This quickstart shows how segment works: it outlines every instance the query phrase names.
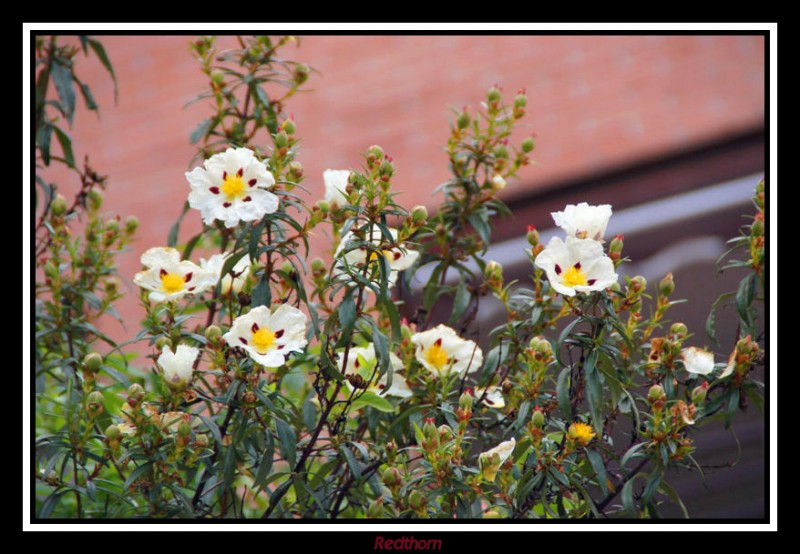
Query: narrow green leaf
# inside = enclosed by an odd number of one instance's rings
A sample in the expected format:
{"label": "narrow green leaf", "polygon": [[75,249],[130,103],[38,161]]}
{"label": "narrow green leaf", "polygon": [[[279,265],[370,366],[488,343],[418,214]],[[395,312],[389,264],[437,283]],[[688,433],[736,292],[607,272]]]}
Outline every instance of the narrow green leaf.
{"label": "narrow green leaf", "polygon": [[61,146],[66,163],[71,167],[75,167],[75,163],[71,139],[67,133],[62,130],[57,126],[54,126],[53,129]]}
{"label": "narrow green leaf", "polygon": [[366,392],[353,401],[352,405],[352,409],[359,409],[366,406],[371,407],[382,412],[390,413],[395,411],[395,407],[385,398],[370,392]]}
{"label": "narrow green leaf", "polygon": [[339,321],[342,329],[340,343],[346,343],[350,341],[356,317],[356,307],[353,297],[355,289],[350,288],[339,305],[338,312]]}
{"label": "narrow green leaf", "polygon": [[562,413],[562,415],[566,421],[572,421],[571,407],[569,394],[570,382],[570,367],[565,367],[560,373],[558,377],[556,391],[559,408]]}
{"label": "narrow green leaf", "polygon": [[642,454],[637,455],[638,450],[639,450],[647,445],[644,441],[643,443],[638,443],[632,446],[624,455],[620,462],[620,468],[623,469],[628,461],[634,457],[641,457]]}
{"label": "narrow green leaf", "polygon": [[356,479],[360,479],[362,471],[361,467],[358,461],[352,451],[348,448],[346,444],[340,446],[340,451],[345,458],[347,463]]}
{"label": "narrow green leaf", "polygon": [[215,118],[209,117],[200,122],[197,126],[191,133],[189,138],[190,144],[194,144],[206,136],[210,129]]}
{"label": "narrow green leaf", "polygon": [[98,57],[103,65],[111,76],[114,84],[115,101],[116,103],[118,94],[116,76],[112,65],[102,44],[97,39],[88,38],[89,45]]}
{"label": "narrow green leaf", "polygon": [[597,435],[601,438],[603,433],[602,400],[602,385],[600,381],[600,375],[596,367],[597,355],[597,351],[591,351],[586,357],[584,363],[584,374],[586,385],[586,396],[592,419],[592,424]]}
{"label": "narrow green leaf", "polygon": [[264,482],[269,475],[272,466],[274,454],[274,441],[270,432],[266,432],[266,444],[264,453],[255,476],[254,485],[257,487],[265,486]]}
{"label": "narrow green leaf", "polygon": [[152,462],[147,462],[135,468],[128,476],[123,486],[123,489],[126,490],[138,479],[148,473],[149,473],[153,464]]}
{"label": "narrow green leaf", "polygon": [[60,490],[54,492],[47,497],[42,504],[41,508],[38,514],[38,518],[45,519],[49,518],[51,514],[58,504],[65,493],[69,492],[66,490]]}
{"label": "narrow green leaf", "polygon": [[167,242],[167,246],[171,247],[175,247],[177,243],[180,225],[183,218],[190,208],[188,200],[184,204],[182,211],[175,223],[172,226],[168,234]]}
{"label": "narrow green leaf", "polygon": [[562,358],[562,354],[564,343],[567,338],[578,323],[579,323],[584,319],[580,318],[576,318],[576,319],[567,325],[562,331],[556,344],[555,351],[556,359],[561,366],[565,366],[567,365]]}
{"label": "narrow green leaf", "polygon": [[626,482],[624,486],[621,494],[622,500],[623,505],[625,509],[632,517],[636,517],[638,514],[634,501],[633,494],[633,484],[635,478],[632,478]]}
{"label": "narrow green leaf", "polygon": [[78,86],[84,99],[87,110],[98,111],[98,106],[88,85],[84,84],[75,77],[74,80]]}
{"label": "narrow green leaf", "polygon": [[206,416],[198,413],[197,415],[210,431],[214,440],[215,440],[217,444],[221,444],[222,440],[220,431],[217,425],[212,418]]}
{"label": "narrow green leaf", "polygon": [[491,228],[488,223],[488,213],[484,210],[468,215],[467,219],[469,222],[475,229],[481,238],[484,244],[484,251],[491,241]]}
{"label": "narrow green leaf", "polygon": [[36,143],[41,152],[44,163],[47,167],[50,163],[50,149],[53,127],[49,122],[45,122],[38,130],[36,134]]}
{"label": "narrow green leaf", "polygon": [[654,494],[659,486],[663,476],[663,471],[657,468],[650,476],[647,482],[641,498],[641,505],[644,506],[650,503]]}
{"label": "narrow green leaf", "polygon": [[453,302],[453,308],[449,322],[452,326],[461,318],[469,304],[472,297],[466,284],[462,282],[457,288],[456,291]]}
{"label": "narrow green leaf", "polygon": [[677,504],[680,508],[684,518],[689,519],[690,516],[686,507],[675,489],[666,482],[662,481],[659,485],[659,489],[664,493],[671,499],[673,503]]}
{"label": "narrow green leaf", "polygon": [[597,477],[598,483],[604,495],[608,493],[607,486],[607,479],[605,467],[601,455],[595,451],[587,448],[585,451],[588,459]]}
{"label": "narrow green leaf", "polygon": [[281,454],[290,466],[294,466],[296,458],[296,448],[297,438],[295,433],[291,426],[279,418],[275,418],[276,429],[279,440]]}
{"label": "narrow green leaf", "polygon": [[251,305],[252,307],[265,306],[269,306],[271,303],[271,290],[269,286],[269,281],[264,274],[262,275],[258,282],[252,290]]}
{"label": "narrow green leaf", "polygon": [[51,65],[51,75],[59,98],[64,109],[64,113],[71,126],[73,120],[76,102],[76,97],[73,85],[73,75],[71,69],[62,64],[57,57]]}

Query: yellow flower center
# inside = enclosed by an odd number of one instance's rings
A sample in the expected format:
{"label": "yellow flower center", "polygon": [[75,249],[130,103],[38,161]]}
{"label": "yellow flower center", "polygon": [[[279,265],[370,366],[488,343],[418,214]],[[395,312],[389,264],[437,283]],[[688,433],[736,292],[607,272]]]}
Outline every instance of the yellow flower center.
{"label": "yellow flower center", "polygon": [[242,179],[242,177],[237,174],[227,175],[221,188],[222,192],[227,196],[228,200],[232,200],[243,195],[245,189],[245,185]]}
{"label": "yellow flower center", "polygon": [[[393,257],[393,254],[391,250],[382,250],[380,253],[390,261],[392,261]],[[376,260],[377,258],[378,260],[379,252],[374,251],[370,253],[369,262]]]}
{"label": "yellow flower center", "polygon": [[178,274],[174,273],[166,273],[161,276],[162,287],[165,292],[172,294],[180,291],[184,288],[185,282],[184,277]]}
{"label": "yellow flower center", "polygon": [[253,333],[252,340],[253,345],[257,352],[261,354],[266,353],[274,343],[275,335],[270,329],[263,327]]}
{"label": "yellow flower center", "polygon": [[563,280],[563,284],[569,287],[581,286],[585,286],[588,284],[586,276],[582,269],[579,267],[572,266],[564,272]]}
{"label": "yellow flower center", "polygon": [[574,440],[584,446],[590,442],[594,438],[595,434],[591,426],[580,422],[572,423],[567,433],[572,436]]}
{"label": "yellow flower center", "polygon": [[433,344],[428,350],[426,354],[426,360],[438,370],[444,369],[448,362],[448,356],[445,350],[438,344]]}

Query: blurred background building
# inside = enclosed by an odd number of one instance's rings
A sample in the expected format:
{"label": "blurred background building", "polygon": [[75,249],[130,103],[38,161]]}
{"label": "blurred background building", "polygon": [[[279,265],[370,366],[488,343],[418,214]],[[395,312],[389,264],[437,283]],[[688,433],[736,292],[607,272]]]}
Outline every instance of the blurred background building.
{"label": "blurred background building", "polygon": [[[398,169],[394,183],[404,205],[426,204],[432,210],[440,200],[430,192],[449,177],[444,147],[452,108],[479,104],[489,87],[498,83],[510,102],[517,90],[526,89],[529,99],[521,135],[536,134],[535,161],[500,194],[515,215],[496,224],[490,256],[504,264],[508,278],[525,278],[530,267],[524,252],[526,226],[537,225],[546,241],[553,223],[548,213],[581,201],[613,204],[615,214],[608,235],[625,234],[625,252],[633,261],[622,272],[644,275],[653,286],[668,270],[676,274],[676,297],[691,300],[670,312],[671,319],[685,321],[695,334],[691,344],[712,346],[702,331],[709,305],[723,291],[734,290],[741,276],[731,272],[715,277],[714,263],[751,209],[749,198],[765,167],[765,38],[758,35],[696,36],[300,36],[300,46],[282,53],[315,69],[305,92],[292,99],[286,110],[294,115],[311,203],[323,196],[322,171],[328,168],[358,168],[368,146],[379,143],[393,158]],[[96,58],[79,59],[78,73],[91,87],[101,107],[100,117],[79,108],[72,131],[77,159],[88,153],[93,167],[110,178],[105,207],[111,213],[138,215],[142,224],[132,250],[120,256],[120,272],[130,293],[118,306],[128,330],[111,321],[105,330],[114,337],[125,340],[143,317],[132,275],[140,269],[139,255],[149,247],[165,245],[168,231],[180,212],[190,188],[183,175],[196,150],[187,137],[210,110],[204,101],[185,106],[208,86],[189,50],[190,36],[100,36],[117,73],[120,100],[114,105],[113,84]],[[692,517],[760,517],[764,515],[764,421],[752,408],[734,426],[743,452],[736,461],[737,440],[730,432],[700,430],[698,460],[713,467],[737,462],[734,467],[686,474],[675,481]],[[736,326],[734,311],[722,310],[719,315],[720,358],[732,349]],[[201,230],[199,213],[191,211],[180,230],[184,240]],[[326,238],[321,232],[313,248],[324,255]],[[69,177],[51,174],[50,179],[69,189]],[[231,37],[222,37],[220,45],[235,45]],[[492,306],[481,316],[491,321]]]}

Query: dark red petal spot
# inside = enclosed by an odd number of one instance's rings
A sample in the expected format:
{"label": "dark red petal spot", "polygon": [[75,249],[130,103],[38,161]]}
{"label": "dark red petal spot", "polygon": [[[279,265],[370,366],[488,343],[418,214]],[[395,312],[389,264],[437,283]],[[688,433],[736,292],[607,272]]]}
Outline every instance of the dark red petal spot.
{"label": "dark red petal spot", "polygon": [[385,384],[378,384],[378,388],[381,390],[385,389]]}
{"label": "dark red petal spot", "polygon": [[250,179],[248,183],[251,187],[256,185],[257,181],[257,179]]}
{"label": "dark red petal spot", "polygon": [[196,287],[189,287],[187,290],[190,292],[195,290]]}
{"label": "dark red petal spot", "polygon": [[398,260],[401,256],[402,255],[401,252],[397,251],[393,253],[394,260]]}
{"label": "dark red petal spot", "polygon": [[440,347],[441,347],[442,343],[442,338],[438,338],[434,343],[435,346]]}
{"label": "dark red petal spot", "polygon": [[278,329],[280,330],[275,331],[274,335],[276,339],[282,337],[284,333],[284,330],[282,329]]}
{"label": "dark red petal spot", "polygon": [[588,285],[591,286],[598,280],[596,279],[589,279],[587,282]]}
{"label": "dark red petal spot", "polygon": [[191,280],[193,273],[194,272],[189,272],[184,276],[184,280],[185,282],[189,282]]}
{"label": "dark red petal spot", "polygon": [[658,354],[654,353],[650,356],[650,359],[654,360],[658,360]]}
{"label": "dark red petal spot", "polygon": [[251,331],[254,333],[258,331],[259,329],[259,328],[258,324],[254,322],[251,327]]}
{"label": "dark red petal spot", "polygon": [[160,276],[163,277],[167,274],[167,272],[164,268],[160,269]]}
{"label": "dark red petal spot", "polygon": [[284,348],[285,346],[286,345],[282,344],[277,347],[277,350],[280,350]]}
{"label": "dark red petal spot", "polygon": [[573,267],[577,270],[580,270],[581,268],[581,264],[580,262],[576,262]]}
{"label": "dark red petal spot", "polygon": [[494,402],[488,398],[484,398],[484,402],[490,405],[494,405],[496,403]]}
{"label": "dark red petal spot", "polygon": [[459,360],[454,358],[453,359],[453,364],[455,364],[459,362]]}
{"label": "dark red petal spot", "polygon": [[215,195],[220,193],[220,191],[219,187],[213,186],[209,188],[209,191]]}
{"label": "dark red petal spot", "polygon": [[356,368],[359,368],[360,366],[359,359],[358,361],[357,357],[354,363],[354,367]]}
{"label": "dark red petal spot", "polygon": [[562,270],[559,264],[555,264],[554,268],[555,270],[557,275],[560,275],[562,271]]}
{"label": "dark red petal spot", "polygon": [[245,338],[241,337],[239,337],[240,342],[241,342],[246,345],[248,344],[248,342]]}
{"label": "dark red petal spot", "polygon": [[230,202],[224,202],[223,205],[223,207],[228,208],[233,204]]}
{"label": "dark red petal spot", "polygon": [[242,199],[243,202],[248,202],[252,200],[253,199],[249,196],[247,196]]}
{"label": "dark red petal spot", "polygon": [[237,171],[237,175],[240,177],[242,177],[243,173],[243,168],[241,168]]}
{"label": "dark red petal spot", "polygon": [[223,171],[223,175],[222,176],[223,180],[226,180],[227,178],[227,172],[225,171]]}

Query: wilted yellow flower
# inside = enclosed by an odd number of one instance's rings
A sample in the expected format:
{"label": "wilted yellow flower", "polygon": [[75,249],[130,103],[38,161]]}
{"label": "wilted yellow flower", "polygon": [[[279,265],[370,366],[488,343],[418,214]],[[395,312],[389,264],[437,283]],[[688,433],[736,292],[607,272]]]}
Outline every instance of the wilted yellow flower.
{"label": "wilted yellow flower", "polygon": [[583,446],[585,446],[595,437],[595,433],[590,425],[580,422],[574,422],[569,426],[567,433],[568,439],[578,443]]}

